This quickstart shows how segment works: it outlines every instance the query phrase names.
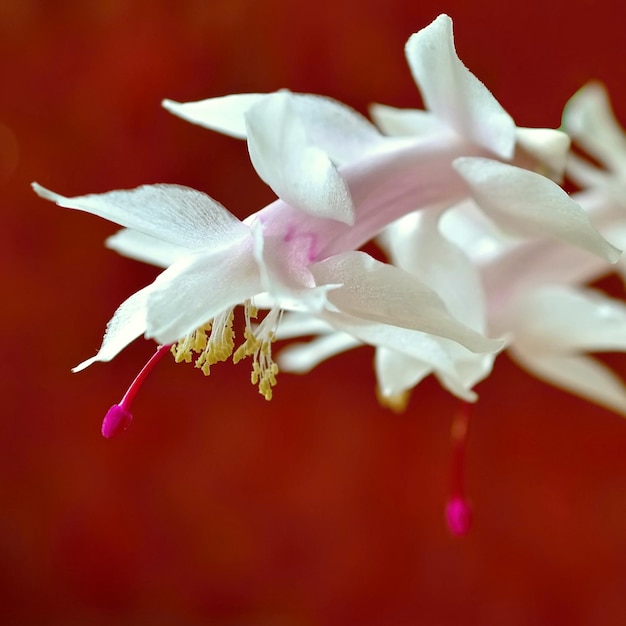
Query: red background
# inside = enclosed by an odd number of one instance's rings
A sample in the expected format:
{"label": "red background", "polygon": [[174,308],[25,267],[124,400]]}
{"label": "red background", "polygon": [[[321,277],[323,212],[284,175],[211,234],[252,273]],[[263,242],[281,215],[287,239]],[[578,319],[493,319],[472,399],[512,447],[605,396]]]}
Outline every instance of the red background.
{"label": "red background", "polygon": [[480,385],[481,400],[473,412],[467,480],[476,511],[474,531],[462,541],[448,536],[441,516],[450,478],[449,427],[458,404],[430,380],[418,388],[404,416],[378,408],[368,347],[336,358],[305,378],[281,374],[273,402],[267,404],[248,383],[248,366],[219,365],[208,380],[189,366],[163,362],[135,404],[135,424],[122,438],[106,442],[99,434],[101,416],[120,395],[154,347],[139,341],[114,361],[73,376],[68,369],[96,350],[105,324],[120,301],[153,278],[157,270],[116,256],[101,244],[117,227],[96,218],[63,210],[35,197],[28,185],[33,179],[67,196],[157,182],[181,183],[209,192],[242,218],[273,197],[254,175],[243,144],[184,123],[159,107],[163,97],[184,101],[237,92],[270,91],[281,87],[333,96],[363,111],[372,100],[407,108],[420,103],[402,55],[405,39],[444,10],[453,16],[460,57],[488,85],[520,125],[558,126],[564,101],[587,80],[598,77],[609,86],[618,115],[626,122],[623,22],[618,1],[486,1],[321,0],[300,3],[277,0],[156,1],[0,0],[0,207],[2,211],[2,412],[0,439],[0,624],[101,625],[336,626],[626,624],[626,424],[618,417],[537,382],[502,356],[491,379]]}

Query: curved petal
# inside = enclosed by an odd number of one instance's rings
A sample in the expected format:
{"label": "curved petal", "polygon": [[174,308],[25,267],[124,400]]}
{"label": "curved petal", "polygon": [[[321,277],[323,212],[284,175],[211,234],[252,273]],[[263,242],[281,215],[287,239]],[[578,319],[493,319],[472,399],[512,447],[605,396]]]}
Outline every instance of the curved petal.
{"label": "curved petal", "polygon": [[220,204],[205,194],[187,187],[161,184],[142,186],[132,190],[120,190],[99,194],[93,194],[68,198],[55,193],[33,182],[33,188],[38,195],[63,207],[87,212],[164,241],[191,249],[208,246],[215,247],[222,247],[231,243],[232,239],[246,236],[249,229]]}
{"label": "curved petal", "polygon": [[484,211],[505,230],[521,236],[538,235],[551,235],[588,250],[611,262],[615,262],[620,256],[620,251],[605,240],[592,225],[584,209],[570,198],[567,193],[551,180],[537,173],[489,159],[477,157],[463,157],[455,160],[453,165],[468,184],[475,200]]}
{"label": "curved petal", "polygon": [[483,84],[464,65],[457,56],[454,45],[451,19],[446,15],[441,15],[428,26],[410,37],[406,46],[406,56],[414,78],[420,90],[426,107],[460,134],[470,139],[505,159],[510,159],[513,155],[515,143],[515,123]]}
{"label": "curved petal", "polygon": [[424,378],[432,373],[432,366],[420,360],[386,348],[380,348],[376,350],[374,363],[378,386],[382,396],[388,398],[401,397],[420,383]]}
{"label": "curved petal", "polygon": [[517,307],[519,332],[533,340],[538,345],[538,351],[544,350],[564,352],[585,351],[595,352],[604,351],[626,351],[626,305],[621,301],[607,296],[596,290],[554,285],[539,289],[526,297]]}
{"label": "curved petal", "polygon": [[332,332],[307,342],[293,343],[280,351],[277,358],[277,362],[281,370],[296,373],[307,373],[322,362],[348,350],[363,345],[360,341],[346,333],[338,332]]}
{"label": "curved petal", "polygon": [[207,99],[200,101],[185,103],[180,103],[167,99],[162,102],[163,107],[173,114],[187,121],[229,136],[245,140],[247,133],[245,115],[249,108],[264,98],[266,94],[249,93],[247,94],[236,94]]}
{"label": "curved petal", "polygon": [[354,212],[348,187],[326,153],[312,143],[307,135],[305,127],[292,101],[293,95],[285,91],[269,95],[246,112],[248,147],[252,162],[262,180],[268,184],[278,196],[288,204],[309,214],[342,222],[350,225],[354,223]]}
{"label": "curved petal", "polygon": [[258,267],[253,254],[251,238],[227,248],[191,256],[173,265],[162,273],[154,282],[147,302],[147,325],[146,336],[165,344],[174,342],[194,331],[223,311],[240,303],[262,291]]}
{"label": "curved petal", "polygon": [[565,131],[571,135],[580,146],[602,164],[615,172],[626,173],[626,137],[623,130],[616,120],[612,110],[606,89],[600,83],[590,83],[578,91],[566,104],[563,114],[563,126]]}
{"label": "curved petal", "polygon": [[379,104],[375,104],[370,107],[370,112],[376,124],[388,136],[416,136],[420,137],[443,134],[450,131],[449,127],[432,112],[414,109],[401,109]]}
{"label": "curved petal", "polygon": [[567,134],[559,130],[540,128],[526,128],[518,127],[516,131],[517,145],[542,165],[544,174],[555,181],[561,181],[569,154],[570,140]]}
{"label": "curved petal", "polygon": [[366,118],[353,109],[344,104],[330,98],[308,94],[291,94],[292,102],[294,109],[305,128],[308,139],[311,144],[323,150],[335,164],[339,165],[362,158],[365,153],[382,145],[384,139],[376,127]]}
{"label": "curved petal", "polygon": [[190,249],[166,242],[131,229],[123,229],[106,239],[105,246],[124,256],[164,268],[169,266],[190,254]]}
{"label": "curved petal", "polygon": [[334,283],[343,285],[328,292],[328,299],[338,310],[361,319],[424,332],[451,339],[476,352],[494,352],[502,346],[502,342],[487,338],[452,317],[440,297],[429,287],[407,272],[376,260],[362,252],[348,252],[336,255],[311,266],[311,270],[318,284]]}
{"label": "curved petal", "polygon": [[623,383],[612,371],[592,358],[578,355],[544,354],[539,355],[518,345],[510,353],[519,364],[535,376],[567,391],[626,416],[626,388]]}
{"label": "curved petal", "polygon": [[452,243],[441,234],[439,227],[441,211],[430,209],[410,214],[393,223],[385,232],[386,247],[393,265],[409,272],[436,292],[443,300],[452,316],[463,321],[467,325],[480,332],[485,331],[484,296],[481,281],[478,271],[469,258],[458,246]]}
{"label": "curved petal", "polygon": [[110,361],[129,344],[145,332],[146,328],[146,320],[147,300],[153,287],[154,283],[135,293],[120,305],[107,325],[102,344],[96,355],[73,368],[72,372],[78,372],[98,361]]}
{"label": "curved petal", "polygon": [[[349,107],[333,99],[309,94],[291,94],[292,104],[306,130],[308,138],[312,145],[322,149],[336,163],[343,163],[360,158],[363,153],[378,146],[383,139],[377,129],[363,116]],[[195,124],[244,140],[248,134],[246,115],[251,108],[273,94],[237,94],[188,103],[181,103],[165,100],[162,105],[172,113]]]}

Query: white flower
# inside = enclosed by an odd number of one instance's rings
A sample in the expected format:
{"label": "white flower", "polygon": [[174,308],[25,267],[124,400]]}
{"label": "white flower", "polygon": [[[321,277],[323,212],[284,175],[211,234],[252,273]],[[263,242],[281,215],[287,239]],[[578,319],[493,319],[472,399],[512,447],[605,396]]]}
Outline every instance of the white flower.
{"label": "white flower", "polygon": [[[489,370],[490,357],[471,357],[467,351],[494,353],[502,343],[485,337],[480,291],[467,259],[437,235],[438,212],[424,219],[430,230],[416,264],[397,267],[379,262],[357,250],[395,220],[417,209],[444,210],[469,197],[501,227],[518,236],[554,235],[613,261],[619,253],[594,230],[582,209],[551,181],[522,167],[540,167],[558,173],[563,151],[562,134],[518,128],[481,82],[459,61],[454,49],[450,19],[443,15],[410,39],[407,48],[409,62],[430,112],[424,114],[428,130],[406,138],[384,137],[375,127],[342,104],[324,98],[287,92],[239,95],[184,105],[166,102],[167,108],[188,119],[245,139],[257,174],[277,193],[279,199],[242,222],[205,194],[184,187],[165,185],[68,198],[34,185],[38,194],[65,207],[86,211],[125,226],[108,244],[123,254],[165,267],[165,271],[151,284],[127,299],[112,317],[99,352],[76,368],[80,370],[96,361],[108,361],[141,334],[162,344],[175,344],[176,360],[192,360],[207,373],[211,364],[229,357],[253,356],[253,378],[266,398],[270,398],[277,370],[270,353],[283,310],[302,311],[355,338],[380,347],[379,363],[389,363],[385,349],[405,354],[420,363],[412,381],[433,370],[447,387],[462,397],[473,398],[470,387]],[[235,350],[232,322],[236,305],[245,305],[245,341]],[[258,302],[270,310],[257,327],[251,326]],[[467,294],[468,307],[459,302],[458,293]],[[380,365],[381,379],[393,367]],[[441,272],[428,266],[442,261]]]}
{"label": "white flower", "polygon": [[[497,349],[499,342],[488,339],[454,319],[434,291],[405,272],[354,250],[392,220],[425,201],[420,197],[455,198],[464,188],[461,178],[449,181],[447,165],[456,153],[458,145],[424,142],[374,154],[337,170],[321,149],[309,143],[291,93],[282,92],[265,97],[246,112],[248,139],[256,166],[290,203],[279,200],[241,222],[210,197],[191,189],[169,185],[144,186],[134,190],[67,198],[34,185],[38,194],[65,207],[91,212],[128,228],[113,238],[112,245],[121,252],[168,267],[153,283],[132,296],[114,313],[99,353],[76,368],[81,370],[93,362],[109,360],[142,333],[162,344],[178,342],[177,358],[188,360],[192,351],[200,352],[197,364],[205,366],[228,357],[234,349],[231,327],[234,306],[246,305],[246,340],[234,357],[253,355],[255,373],[264,396],[270,397],[277,370],[271,359],[271,345],[282,308],[345,314],[368,324],[386,324],[443,335],[481,352]],[[256,330],[250,324],[254,297],[269,293],[271,310]],[[429,184],[425,186],[415,172],[424,174]]]}

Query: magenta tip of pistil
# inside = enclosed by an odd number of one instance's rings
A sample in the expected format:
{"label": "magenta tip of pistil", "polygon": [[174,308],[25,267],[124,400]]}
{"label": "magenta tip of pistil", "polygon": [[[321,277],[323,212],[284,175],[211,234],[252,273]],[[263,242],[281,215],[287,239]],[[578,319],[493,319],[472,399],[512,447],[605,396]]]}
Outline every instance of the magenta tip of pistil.
{"label": "magenta tip of pistil", "polygon": [[109,409],[103,421],[101,430],[102,436],[108,439],[116,436],[127,429],[132,421],[132,414],[120,404],[116,404]]}
{"label": "magenta tip of pistil", "polygon": [[457,495],[450,498],[446,504],[445,515],[448,528],[453,535],[458,537],[466,535],[470,531],[472,520],[472,511],[469,502],[461,496]]}

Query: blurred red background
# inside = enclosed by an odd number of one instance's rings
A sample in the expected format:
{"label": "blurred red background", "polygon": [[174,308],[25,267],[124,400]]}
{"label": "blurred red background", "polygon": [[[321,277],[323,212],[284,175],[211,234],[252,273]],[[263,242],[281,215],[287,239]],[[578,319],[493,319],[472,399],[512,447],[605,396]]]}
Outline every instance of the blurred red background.
{"label": "blurred red background", "polygon": [[371,349],[363,348],[335,359],[304,378],[281,374],[273,402],[267,404],[248,382],[249,367],[216,366],[209,380],[189,366],[164,362],[146,385],[135,406],[135,424],[121,438],[106,442],[99,433],[102,414],[119,398],[154,346],[138,341],[114,361],[73,376],[68,370],[97,349],[105,324],[120,301],[155,277],[156,269],[118,257],[101,244],[117,227],[96,218],[60,209],[35,197],[28,184],[33,180],[69,196],[162,181],[185,184],[210,193],[242,218],[273,197],[254,175],[243,144],[187,124],[160,108],[162,97],[184,101],[231,93],[287,88],[333,96],[364,112],[371,101],[406,107],[421,104],[402,55],[405,39],[444,11],[453,16],[459,56],[485,82],[521,125],[558,126],[564,101],[588,79],[599,78],[609,86],[618,116],[626,122],[626,89],[620,4],[611,0],[540,1],[326,0],[304,3],[270,0],[160,1],[0,0],[0,202],[3,218],[2,395],[4,408],[0,429],[0,624],[59,625],[377,626],[436,625],[618,625],[626,623],[626,424],[618,417],[537,382],[501,356],[492,377],[480,386],[469,441],[467,480],[476,513],[474,530],[462,541],[448,536],[442,514],[450,476],[450,424],[458,404],[430,380],[418,388],[405,415],[394,415],[376,405]]}

